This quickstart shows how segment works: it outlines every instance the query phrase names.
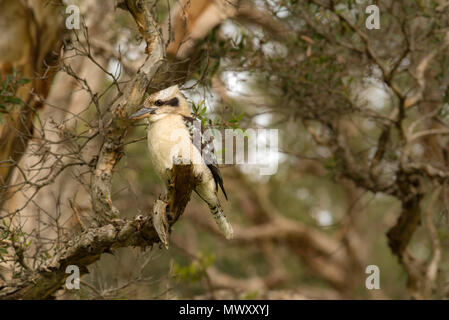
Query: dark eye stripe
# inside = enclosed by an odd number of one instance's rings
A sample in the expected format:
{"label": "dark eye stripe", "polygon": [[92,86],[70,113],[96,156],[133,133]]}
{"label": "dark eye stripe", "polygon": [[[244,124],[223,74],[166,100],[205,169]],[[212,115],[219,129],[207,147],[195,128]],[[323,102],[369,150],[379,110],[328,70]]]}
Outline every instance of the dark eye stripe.
{"label": "dark eye stripe", "polygon": [[170,100],[165,102],[166,105],[171,105],[169,106],[175,107],[179,106],[179,100],[176,96],[175,98],[173,98]]}
{"label": "dark eye stripe", "polygon": [[161,106],[166,105],[174,107],[178,107],[179,105],[179,99],[176,97],[166,101],[158,100],[157,99],[154,103],[155,106]]}

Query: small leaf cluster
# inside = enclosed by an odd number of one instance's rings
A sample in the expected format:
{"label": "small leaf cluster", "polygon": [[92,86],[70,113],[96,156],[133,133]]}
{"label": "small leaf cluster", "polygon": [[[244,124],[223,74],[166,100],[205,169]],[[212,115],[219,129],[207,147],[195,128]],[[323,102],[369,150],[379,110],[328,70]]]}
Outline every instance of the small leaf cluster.
{"label": "small leaf cluster", "polygon": [[13,68],[12,74],[7,74],[4,80],[0,82],[0,124],[2,121],[2,114],[6,114],[10,113],[13,108],[17,106],[21,107],[25,104],[20,98],[16,96],[17,89],[21,86],[27,84],[32,80],[26,78],[22,78],[19,76],[16,68]]}
{"label": "small leaf cluster", "polygon": [[206,276],[206,272],[208,267],[212,265],[215,260],[215,256],[212,254],[206,254],[208,255],[201,254],[198,259],[195,260],[188,265],[182,266],[175,261],[173,264],[172,272],[175,278],[185,281],[196,282],[200,280]]}

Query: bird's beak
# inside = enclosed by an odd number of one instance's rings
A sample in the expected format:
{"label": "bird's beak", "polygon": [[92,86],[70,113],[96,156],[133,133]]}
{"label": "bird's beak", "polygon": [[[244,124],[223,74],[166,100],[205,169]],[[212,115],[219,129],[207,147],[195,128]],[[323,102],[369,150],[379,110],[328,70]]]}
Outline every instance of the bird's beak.
{"label": "bird's beak", "polygon": [[148,108],[144,107],[142,108],[130,116],[129,118],[133,120],[141,119],[147,117],[151,114],[154,114],[155,112],[158,108],[154,107]]}

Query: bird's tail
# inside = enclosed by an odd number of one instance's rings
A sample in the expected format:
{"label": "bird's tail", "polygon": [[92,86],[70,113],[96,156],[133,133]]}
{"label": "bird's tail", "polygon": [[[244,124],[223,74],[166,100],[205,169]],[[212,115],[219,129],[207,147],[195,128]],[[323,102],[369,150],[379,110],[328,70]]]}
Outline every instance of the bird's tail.
{"label": "bird's tail", "polygon": [[234,234],[234,232],[232,226],[228,220],[227,219],[220,205],[215,205],[217,206],[210,206],[210,210],[219,228],[224,235],[228,240],[233,238]]}

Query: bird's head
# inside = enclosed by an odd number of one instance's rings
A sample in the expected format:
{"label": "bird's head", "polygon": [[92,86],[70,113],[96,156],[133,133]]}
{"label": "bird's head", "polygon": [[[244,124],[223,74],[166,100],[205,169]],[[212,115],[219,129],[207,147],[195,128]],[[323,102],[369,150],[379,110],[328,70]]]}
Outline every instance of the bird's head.
{"label": "bird's head", "polygon": [[156,121],[164,117],[169,114],[177,114],[185,116],[190,116],[190,109],[186,99],[179,89],[180,88],[176,85],[170,87],[163,90],[157,92],[148,97],[143,106],[136,112],[130,116],[130,119],[135,120],[144,118],[148,118],[150,122]]}

